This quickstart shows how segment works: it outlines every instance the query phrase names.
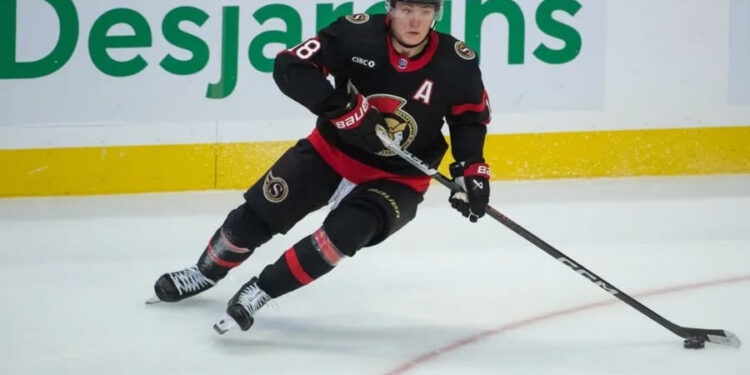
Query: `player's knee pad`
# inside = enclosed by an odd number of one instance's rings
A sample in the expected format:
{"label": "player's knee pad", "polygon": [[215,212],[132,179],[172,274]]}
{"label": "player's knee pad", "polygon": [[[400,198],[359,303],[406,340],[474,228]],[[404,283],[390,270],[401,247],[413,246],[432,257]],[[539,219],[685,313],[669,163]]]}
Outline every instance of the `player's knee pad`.
{"label": "player's knee pad", "polygon": [[417,206],[423,199],[422,194],[405,185],[394,182],[382,180],[377,180],[357,187],[343,200],[337,208],[330,213],[324,224],[324,228],[332,240],[345,254],[352,256],[361,248],[378,244],[402,228],[416,216]]}
{"label": "player's knee pad", "polygon": [[222,225],[223,232],[229,242],[233,245],[242,248],[246,248],[251,251],[268,241],[274,234],[262,218],[246,202],[229,213],[226,219]]}
{"label": "player's knee pad", "polygon": [[347,202],[345,201],[328,215],[321,229],[333,245],[342,253],[348,256],[354,256],[356,252],[371,242],[383,226],[383,216],[378,207],[366,204]]}

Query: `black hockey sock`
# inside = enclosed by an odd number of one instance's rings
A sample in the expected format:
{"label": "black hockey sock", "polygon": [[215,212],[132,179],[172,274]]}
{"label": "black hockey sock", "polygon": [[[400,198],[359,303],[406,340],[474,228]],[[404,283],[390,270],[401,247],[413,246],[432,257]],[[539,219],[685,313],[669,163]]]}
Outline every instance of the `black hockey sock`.
{"label": "black hockey sock", "polygon": [[244,248],[234,245],[228,240],[224,230],[221,228],[217,230],[199,259],[198,264],[199,270],[207,277],[215,281],[217,281],[225,277],[230,270],[242,264],[252,253],[253,249]]}
{"label": "black hockey sock", "polygon": [[274,299],[278,297],[301,287],[331,271],[344,256],[332,243],[322,228],[311,235],[306,237],[289,249],[273,264],[266,266],[259,276],[258,286]]}

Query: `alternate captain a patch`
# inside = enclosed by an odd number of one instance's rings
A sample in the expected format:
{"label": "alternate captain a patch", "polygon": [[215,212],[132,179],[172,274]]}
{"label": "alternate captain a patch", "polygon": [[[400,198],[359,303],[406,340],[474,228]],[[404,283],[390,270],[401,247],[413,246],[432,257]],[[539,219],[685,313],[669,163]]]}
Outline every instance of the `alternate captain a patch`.
{"label": "alternate captain a patch", "polygon": [[359,13],[361,14],[355,14],[347,15],[345,18],[352,23],[357,24],[362,24],[368,22],[370,18],[371,17],[367,14]]}
{"label": "alternate captain a patch", "polygon": [[463,42],[458,40],[455,44],[455,49],[458,55],[462,58],[467,60],[471,60],[475,58],[476,57],[476,53]]}

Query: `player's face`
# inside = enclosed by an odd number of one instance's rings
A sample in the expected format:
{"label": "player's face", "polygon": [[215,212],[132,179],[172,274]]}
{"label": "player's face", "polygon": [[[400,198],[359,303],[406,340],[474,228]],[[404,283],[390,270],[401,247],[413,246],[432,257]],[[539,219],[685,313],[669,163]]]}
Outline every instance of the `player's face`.
{"label": "player's face", "polygon": [[392,20],[391,23],[391,30],[399,41],[409,45],[419,44],[424,41],[431,28],[436,15],[434,7],[430,5],[416,4],[401,2],[396,2],[395,7],[391,13]]}

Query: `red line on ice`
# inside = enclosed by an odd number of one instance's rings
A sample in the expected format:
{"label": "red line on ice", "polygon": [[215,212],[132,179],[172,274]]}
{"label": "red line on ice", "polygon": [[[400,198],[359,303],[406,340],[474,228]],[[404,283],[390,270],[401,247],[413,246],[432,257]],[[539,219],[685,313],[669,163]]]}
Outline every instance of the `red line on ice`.
{"label": "red line on ice", "polygon": [[[401,375],[420,365],[458,349],[496,335],[539,322],[559,317],[610,305],[620,302],[617,298],[610,300],[594,303],[557,311],[542,315],[510,323],[497,328],[486,330],[427,352],[407,361],[383,375]],[[750,275],[735,277],[677,286],[649,291],[633,295],[636,298],[669,294],[689,290],[720,285],[750,281]]]}

